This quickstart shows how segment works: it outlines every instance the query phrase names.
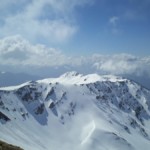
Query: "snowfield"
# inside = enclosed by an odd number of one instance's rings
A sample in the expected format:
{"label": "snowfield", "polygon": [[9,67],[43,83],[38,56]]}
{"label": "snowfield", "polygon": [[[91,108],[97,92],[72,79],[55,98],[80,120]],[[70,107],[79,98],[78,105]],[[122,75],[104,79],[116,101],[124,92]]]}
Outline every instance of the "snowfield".
{"label": "snowfield", "polygon": [[28,82],[18,86],[0,88],[0,139],[9,143],[17,145],[21,147],[25,150],[94,150],[149,150],[150,146],[150,91],[134,82],[120,77],[110,75],[102,76],[96,74],[92,74],[84,76],[76,72],[69,72],[57,78],[52,78],[36,81]]}

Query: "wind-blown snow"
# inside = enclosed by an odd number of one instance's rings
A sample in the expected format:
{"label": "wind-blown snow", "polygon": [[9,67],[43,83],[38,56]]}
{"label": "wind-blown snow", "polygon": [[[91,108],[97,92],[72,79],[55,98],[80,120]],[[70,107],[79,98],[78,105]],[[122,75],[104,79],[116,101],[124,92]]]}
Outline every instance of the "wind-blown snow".
{"label": "wind-blown snow", "polygon": [[0,139],[19,146],[27,150],[71,150],[92,150],[90,149],[99,150],[142,150],[140,149],[149,150],[150,144],[150,91],[144,88],[132,81],[119,77],[110,75],[106,76],[101,76],[94,74],[84,76],[76,72],[69,72],[57,78],[52,78],[36,81],[28,82],[18,86],[0,88]]}

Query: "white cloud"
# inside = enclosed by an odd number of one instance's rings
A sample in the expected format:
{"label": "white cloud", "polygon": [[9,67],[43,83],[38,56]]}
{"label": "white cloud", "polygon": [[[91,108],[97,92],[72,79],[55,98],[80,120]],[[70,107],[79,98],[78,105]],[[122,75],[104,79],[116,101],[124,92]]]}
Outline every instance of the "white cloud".
{"label": "white cloud", "polygon": [[52,48],[48,48],[43,45],[31,45],[30,43],[19,36],[14,36],[12,37],[8,37],[1,40],[0,41],[0,64],[3,65],[12,65],[17,66],[21,65],[28,66],[56,66],[65,65],[65,63],[67,63],[69,58],[67,57],[58,50]]}
{"label": "white cloud", "polygon": [[118,23],[120,19],[118,16],[113,16],[109,18],[109,22],[111,26],[111,31],[113,34],[117,34],[117,35],[123,32],[119,29]]}
{"label": "white cloud", "polygon": [[138,57],[131,55],[127,54],[105,55],[95,54],[91,56],[86,56],[88,57],[82,56],[78,57],[68,56],[63,53],[59,50],[53,48],[49,48],[43,45],[33,45],[31,44],[20,36],[11,36],[13,37],[8,37],[0,40],[0,68],[3,66],[16,67],[21,68],[19,67],[33,68],[37,67],[43,69],[41,68],[46,68],[50,67],[51,68],[62,67],[69,68],[69,70],[76,69],[80,71],[82,71],[82,73],[86,72],[90,73],[95,72],[97,72],[105,74],[114,74],[118,75],[131,74],[142,75],[146,73],[150,76],[150,56],[144,57]]}
{"label": "white cloud", "polygon": [[47,40],[45,41],[50,42],[62,42],[66,41],[72,37],[77,31],[78,27],[75,20],[74,13],[75,9],[77,6],[81,6],[89,3],[92,0],[79,0],[81,1],[75,0],[70,1],[68,0],[31,0],[33,1],[27,0],[12,0],[14,1],[6,0],[2,0],[0,8],[0,24],[1,32],[0,37],[2,37],[19,34],[25,36],[28,40],[36,42],[39,39]]}
{"label": "white cloud", "polygon": [[46,47],[45,45],[40,44],[36,44],[34,45],[29,42],[23,38],[19,35],[15,35],[17,36],[11,36],[0,40],[0,65],[16,66],[27,67],[41,67],[39,68],[46,67],[58,67],[67,65],[73,67],[82,66],[88,60],[84,57],[71,57],[64,54],[59,50],[58,49]]}
{"label": "white cloud", "polygon": [[109,21],[113,26],[116,26],[118,21],[119,21],[119,17],[115,16],[114,16],[110,18]]}
{"label": "white cloud", "polygon": [[142,57],[144,58],[134,56],[132,55],[126,54],[108,55],[104,55],[106,56],[95,54],[93,57],[94,67],[98,70],[106,73],[109,74],[109,73],[114,74],[122,75],[123,74],[132,74],[141,75],[146,72],[147,73],[150,75],[150,69],[149,71],[150,63],[150,57]]}

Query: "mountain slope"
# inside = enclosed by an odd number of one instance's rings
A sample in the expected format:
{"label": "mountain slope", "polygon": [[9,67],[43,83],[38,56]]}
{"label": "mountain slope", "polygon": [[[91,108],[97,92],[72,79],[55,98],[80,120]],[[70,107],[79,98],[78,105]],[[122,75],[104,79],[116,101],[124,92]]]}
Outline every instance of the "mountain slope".
{"label": "mountain slope", "polygon": [[150,91],[146,89],[134,82],[120,77],[112,76],[101,76],[94,74],[84,76],[75,72],[69,72],[57,78],[53,78],[41,80],[34,82],[28,82],[18,86],[3,88],[0,89],[0,139],[16,145],[18,145],[26,150],[47,150],[51,149],[56,150],[62,149],[63,150],[92,150],[90,149],[99,150],[142,150],[140,149],[149,150],[150,144]]}
{"label": "mountain slope", "polygon": [[3,150],[24,150],[16,146],[12,145],[9,144],[2,141],[0,141],[0,149]]}

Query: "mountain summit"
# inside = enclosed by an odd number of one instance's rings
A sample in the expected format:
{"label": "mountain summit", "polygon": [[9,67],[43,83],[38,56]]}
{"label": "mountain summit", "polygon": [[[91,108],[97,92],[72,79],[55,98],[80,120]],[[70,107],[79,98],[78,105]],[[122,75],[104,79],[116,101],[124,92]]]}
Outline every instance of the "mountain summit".
{"label": "mountain summit", "polygon": [[76,72],[69,72],[57,78],[51,78],[42,80],[27,82],[21,85],[3,88],[0,88],[0,139],[9,143],[17,145],[27,150],[60,150],[58,149],[67,150],[92,150],[90,149],[99,150],[142,150],[140,149],[149,150],[150,144],[150,91],[136,83],[127,79],[120,77],[111,75],[103,76],[97,75],[99,74],[82,75]]}

